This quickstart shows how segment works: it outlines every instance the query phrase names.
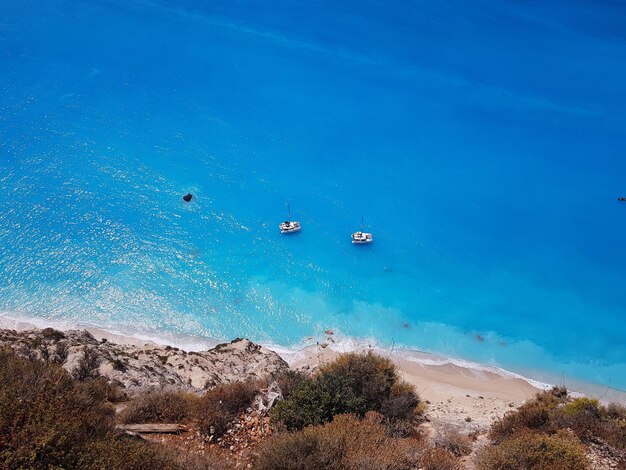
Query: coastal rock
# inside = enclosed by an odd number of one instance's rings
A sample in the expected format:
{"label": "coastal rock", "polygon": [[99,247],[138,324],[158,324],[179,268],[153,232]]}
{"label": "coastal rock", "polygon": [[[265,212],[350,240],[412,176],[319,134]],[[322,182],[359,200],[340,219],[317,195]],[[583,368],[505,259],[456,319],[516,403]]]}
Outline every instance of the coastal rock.
{"label": "coastal rock", "polygon": [[251,405],[253,411],[260,415],[265,415],[274,405],[277,401],[283,399],[282,393],[277,381],[273,381],[266,390],[262,390],[255,398]]}
{"label": "coastal rock", "polygon": [[171,388],[199,391],[223,383],[263,378],[277,371],[288,368],[287,363],[276,353],[245,339],[237,339],[202,352],[187,352],[174,347],[147,344],[142,347],[128,344],[117,344],[110,341],[102,342],[86,331],[71,330],[62,332],[48,328],[44,330],[35,329],[18,332],[11,330],[0,330],[0,347],[10,347],[20,354],[60,363],[69,372],[75,371],[84,359],[86,349],[91,353],[93,366],[103,377],[121,383],[130,394],[152,388],[166,389]]}
{"label": "coastal rock", "polygon": [[190,202],[192,200],[193,196],[191,193],[189,193],[184,196],[183,195],[183,200],[186,202]]}

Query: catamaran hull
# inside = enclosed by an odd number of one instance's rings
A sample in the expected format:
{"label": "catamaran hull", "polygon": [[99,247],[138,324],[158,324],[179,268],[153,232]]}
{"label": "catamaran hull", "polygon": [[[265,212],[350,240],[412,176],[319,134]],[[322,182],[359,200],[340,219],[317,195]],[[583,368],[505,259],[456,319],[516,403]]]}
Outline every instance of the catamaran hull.
{"label": "catamaran hull", "polygon": [[370,233],[357,232],[357,233],[352,234],[352,243],[355,244],[368,244],[373,242],[373,235]]}
{"label": "catamaran hull", "polygon": [[300,231],[301,229],[299,222],[289,222],[287,223],[280,223],[279,227],[281,234],[285,234],[294,233]]}

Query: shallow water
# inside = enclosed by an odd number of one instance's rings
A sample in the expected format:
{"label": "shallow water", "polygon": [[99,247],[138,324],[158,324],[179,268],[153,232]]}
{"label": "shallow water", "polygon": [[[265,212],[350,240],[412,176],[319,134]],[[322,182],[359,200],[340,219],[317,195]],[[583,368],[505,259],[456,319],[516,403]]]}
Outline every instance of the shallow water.
{"label": "shallow water", "polygon": [[[384,346],[400,345],[504,367],[537,378],[577,378],[626,390],[626,251],[626,204],[615,199],[625,195],[626,103],[626,7],[614,2],[550,2],[531,7],[523,2],[481,1],[468,8],[466,2],[358,2],[268,3],[111,0],[86,2],[0,2],[0,311],[23,317],[92,324],[120,331],[200,335],[215,338],[245,337],[290,347],[327,329]],[[286,202],[303,226],[302,233],[281,237],[276,226],[286,216]],[[361,213],[376,239],[371,246],[351,246],[350,233],[359,227]],[[195,195],[189,204],[181,199],[188,191]]]}

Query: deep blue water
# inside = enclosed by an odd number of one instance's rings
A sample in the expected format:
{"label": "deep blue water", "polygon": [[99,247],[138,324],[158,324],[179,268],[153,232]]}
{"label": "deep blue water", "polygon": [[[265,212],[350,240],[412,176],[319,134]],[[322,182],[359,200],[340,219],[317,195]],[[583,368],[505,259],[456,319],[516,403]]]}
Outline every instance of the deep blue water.
{"label": "deep blue water", "polygon": [[[87,323],[135,333],[182,333],[218,338],[242,337],[293,347],[331,327],[346,336],[410,347],[496,365],[533,376],[580,379],[626,389],[626,204],[615,201],[626,193],[626,5],[616,1],[412,1],[272,2],[166,0],[0,1],[0,311],[24,317]],[[369,247],[352,247],[349,234],[358,228],[362,214],[376,241]],[[304,229],[288,238],[277,233],[288,203]],[[188,205],[180,198],[189,191],[196,197]]]}

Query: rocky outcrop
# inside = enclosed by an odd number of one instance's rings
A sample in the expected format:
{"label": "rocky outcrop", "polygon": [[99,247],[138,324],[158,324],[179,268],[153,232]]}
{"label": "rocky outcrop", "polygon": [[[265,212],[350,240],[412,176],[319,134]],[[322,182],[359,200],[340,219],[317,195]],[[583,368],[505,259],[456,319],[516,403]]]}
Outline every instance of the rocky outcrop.
{"label": "rocky outcrop", "polygon": [[130,393],[152,388],[168,388],[200,390],[222,383],[263,378],[276,371],[288,368],[287,363],[275,353],[246,339],[238,339],[201,352],[187,352],[174,347],[147,344],[142,347],[112,343],[104,339],[99,341],[87,331],[72,330],[63,332],[47,328],[28,331],[0,330],[0,348],[9,347],[23,355],[61,363],[66,370],[75,374],[89,374],[91,369],[94,374],[99,374],[113,381],[121,383]]}

